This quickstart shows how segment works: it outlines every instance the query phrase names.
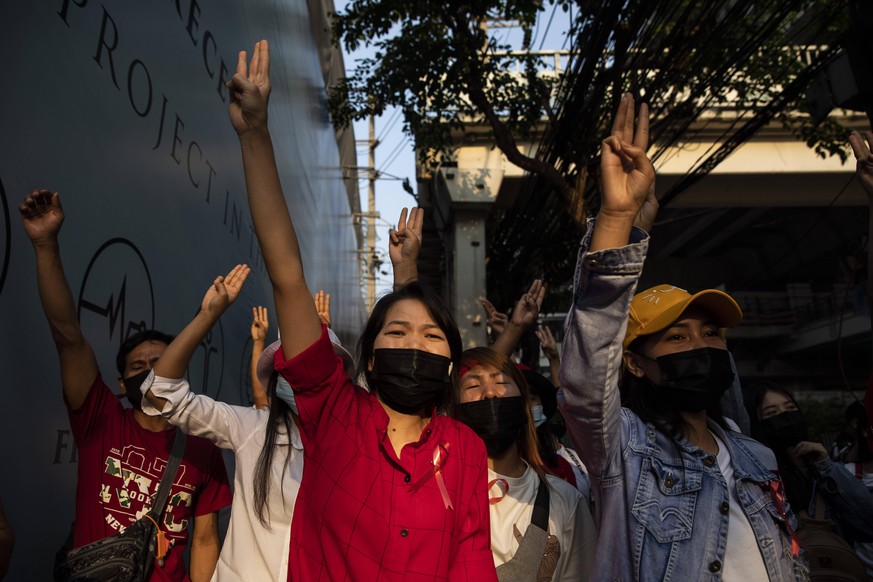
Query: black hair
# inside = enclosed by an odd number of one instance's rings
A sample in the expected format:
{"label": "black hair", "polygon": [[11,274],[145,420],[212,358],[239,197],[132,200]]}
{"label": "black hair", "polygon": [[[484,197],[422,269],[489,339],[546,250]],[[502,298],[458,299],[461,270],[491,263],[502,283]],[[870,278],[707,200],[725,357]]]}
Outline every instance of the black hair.
{"label": "black hair", "polygon": [[[658,430],[673,440],[678,445],[678,441],[684,438],[686,431],[689,427],[676,407],[668,403],[654,388],[650,380],[645,377],[639,378],[625,368],[622,377],[620,389],[623,406],[629,409],[645,422],[651,424]],[[707,417],[713,420],[726,431],[733,430],[725,421],[720,402],[706,408]],[[642,351],[645,340],[651,336],[646,335],[639,337],[632,341],[627,350],[646,358]]]}
{"label": "black hair", "polygon": [[285,462],[283,466],[282,477],[279,483],[280,489],[289,466],[292,449],[291,439],[292,425],[296,420],[293,411],[287,403],[275,395],[275,389],[278,382],[278,373],[274,370],[271,374],[268,383],[267,392],[270,397],[269,414],[264,441],[253,475],[254,483],[254,511],[262,525],[271,530],[269,511],[267,501],[272,483],[272,476],[271,471],[277,438],[284,432],[288,439],[286,445]]}
{"label": "black hair", "polygon": [[547,421],[542,425],[535,428],[539,453],[546,466],[553,470],[558,467],[557,451],[548,422],[557,412],[557,389],[547,378],[538,372],[531,370],[522,370],[522,374],[529,387],[530,394],[539,398],[543,409],[543,413]]}
{"label": "black hair", "polygon": [[[477,347],[464,350],[462,358],[462,365],[466,368],[471,368],[479,365],[497,370],[512,379],[517,386],[524,405],[526,420],[526,426],[521,429],[518,444],[518,451],[519,457],[527,461],[537,474],[542,482],[546,482],[546,471],[551,471],[541,456],[540,451],[538,433],[533,421],[531,407],[531,391],[524,374],[515,362],[506,354],[488,347]],[[455,383],[457,395],[454,403],[457,407],[460,403],[460,393],[463,389],[459,377]],[[448,413],[453,414],[454,410],[450,408]]]}
{"label": "black hair", "polygon": [[124,376],[124,370],[126,366],[126,359],[130,352],[143,343],[149,341],[156,341],[169,345],[176,337],[153,329],[148,329],[136,333],[125,340],[121,345],[116,356],[116,365],[120,376]]}
{"label": "black hair", "polygon": [[765,397],[768,392],[773,392],[781,394],[788,398],[795,406],[799,412],[801,409],[791,391],[776,383],[765,380],[761,380],[753,383],[744,388],[744,404],[748,413],[750,422],[750,436],[772,448],[777,457],[786,453],[778,447],[773,447],[768,441],[766,435],[761,428],[761,422],[759,410]]}
{"label": "black hair", "polygon": [[[423,304],[429,315],[446,336],[453,364],[452,377],[456,377],[463,349],[460,333],[450,310],[440,296],[429,287],[417,281],[413,281],[381,297],[374,307],[360,335],[357,348],[358,355],[357,368],[363,375],[366,382],[370,386],[370,373],[368,365],[373,356],[375,340],[384,326],[388,311],[399,301],[408,299],[417,301]],[[453,397],[450,385],[437,406],[450,402]]]}
{"label": "black hair", "polygon": [[803,509],[809,506],[814,490],[812,482],[806,471],[798,468],[791,460],[785,447],[776,446],[767,438],[767,434],[762,430],[759,415],[759,410],[767,392],[775,392],[785,396],[802,412],[792,392],[780,385],[770,381],[761,380],[751,384],[744,389],[744,403],[749,415],[751,436],[771,449],[776,458],[780,476],[789,504],[794,508]]}

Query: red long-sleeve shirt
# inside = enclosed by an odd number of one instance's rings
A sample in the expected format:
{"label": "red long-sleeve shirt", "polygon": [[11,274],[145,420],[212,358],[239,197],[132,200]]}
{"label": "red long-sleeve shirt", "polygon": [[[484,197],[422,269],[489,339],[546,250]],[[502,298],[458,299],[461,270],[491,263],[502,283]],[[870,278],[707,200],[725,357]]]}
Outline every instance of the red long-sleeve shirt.
{"label": "red long-sleeve shirt", "polygon": [[[497,581],[490,546],[489,509],[487,499],[487,462],[484,444],[468,427],[446,416],[434,416],[418,442],[405,445],[398,459],[388,436],[388,416],[374,396],[351,383],[333,350],[325,328],[319,341],[287,362],[280,349],[276,354],[275,367],[294,389],[300,418],[299,426],[304,447],[304,471],[292,521],[289,561],[289,581],[353,580],[364,582],[399,581]],[[453,509],[446,508],[434,474],[434,449],[441,446],[448,451],[441,470]]]}

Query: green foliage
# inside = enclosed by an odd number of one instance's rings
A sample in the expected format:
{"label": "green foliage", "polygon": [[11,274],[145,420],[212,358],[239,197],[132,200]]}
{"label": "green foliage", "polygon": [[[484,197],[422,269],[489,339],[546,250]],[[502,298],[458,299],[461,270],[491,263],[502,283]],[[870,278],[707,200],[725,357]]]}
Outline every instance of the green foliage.
{"label": "green foliage", "polygon": [[847,131],[831,118],[815,127],[804,113],[806,88],[818,69],[832,56],[847,28],[848,0],[751,0],[740,2],[708,2],[704,0],[602,0],[581,2],[570,32],[572,56],[557,91],[555,121],[545,128],[537,153],[539,159],[575,184],[581,171],[585,177],[574,194],[584,202],[574,206],[553,186],[554,181],[530,173],[514,199],[512,207],[493,210],[487,251],[489,296],[498,305],[511,305],[517,295],[512,282],[544,276],[555,287],[571,281],[584,217],[596,215],[599,206],[598,179],[598,153],[602,139],[608,133],[620,95],[628,91],[649,105],[652,121],[649,154],[657,168],[673,152],[689,143],[698,157],[686,175],[675,181],[661,198],[662,207],[702,179],[735,150],[766,126],[786,127],[820,154],[841,155]]}
{"label": "green foliage", "polygon": [[848,159],[849,155],[845,148],[851,130],[844,126],[831,116],[818,124],[814,124],[809,116],[785,116],[781,117],[784,126],[800,139],[820,157],[825,159],[831,156],[837,156],[844,164]]}
{"label": "green foliage", "polygon": [[[341,128],[372,115],[380,115],[389,107],[399,107],[403,114],[405,132],[413,137],[422,162],[427,164],[452,151],[452,132],[461,132],[469,125],[481,126],[499,119],[512,136],[526,137],[546,113],[555,80],[539,74],[545,66],[536,56],[505,54],[513,48],[489,35],[486,22],[495,19],[513,20],[521,29],[528,43],[538,14],[545,9],[541,3],[521,0],[493,0],[436,2],[411,0],[356,0],[333,18],[333,40],[350,52],[363,46],[375,48],[375,57],[359,61],[349,77],[329,88],[328,103],[334,122]],[[569,0],[556,0],[566,8]]]}

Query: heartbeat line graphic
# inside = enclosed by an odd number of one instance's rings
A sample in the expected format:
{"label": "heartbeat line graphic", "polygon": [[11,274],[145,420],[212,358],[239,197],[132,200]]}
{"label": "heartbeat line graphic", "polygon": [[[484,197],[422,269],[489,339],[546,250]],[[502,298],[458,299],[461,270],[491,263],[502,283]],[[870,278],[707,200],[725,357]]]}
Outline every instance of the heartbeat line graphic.
{"label": "heartbeat line graphic", "polygon": [[[153,325],[154,315],[154,297],[150,273],[142,255],[133,243],[123,238],[113,238],[102,245],[95,254],[86,269],[79,295],[79,317],[81,321],[82,309],[107,319],[109,340],[115,339],[117,330],[119,345],[133,333],[144,330]],[[127,287],[129,282],[143,297],[128,297]],[[133,314],[129,313],[132,298],[134,306],[142,306],[148,311]],[[86,288],[92,276],[97,280],[91,286],[86,299]],[[123,274],[119,286],[117,277],[120,270]],[[104,284],[108,281],[116,280],[115,284]],[[108,290],[108,298],[104,301],[98,298],[105,297]],[[111,248],[115,252],[105,253]]]}
{"label": "heartbeat line graphic", "polygon": [[[126,293],[127,275],[122,278],[121,286],[118,292],[118,300],[115,302],[115,294],[111,293],[105,307],[100,307],[99,305],[83,299],[81,302],[81,307],[89,310],[101,316],[108,317],[109,329],[109,339],[113,337],[119,315],[121,316],[122,321],[124,321],[126,297]],[[134,326],[138,328],[143,326]]]}

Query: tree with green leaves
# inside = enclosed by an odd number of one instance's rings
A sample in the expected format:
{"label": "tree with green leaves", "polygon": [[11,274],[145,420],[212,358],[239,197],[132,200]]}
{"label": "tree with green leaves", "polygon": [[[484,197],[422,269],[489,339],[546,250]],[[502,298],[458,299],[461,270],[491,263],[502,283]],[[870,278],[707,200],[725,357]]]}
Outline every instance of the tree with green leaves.
{"label": "tree with green leaves", "polygon": [[[805,113],[805,89],[831,56],[848,25],[848,0],[807,0],[710,2],[703,0],[551,0],[547,2],[500,0],[425,2],[417,0],[353,0],[333,18],[334,40],[351,52],[363,46],[374,47],[375,55],[360,61],[349,76],[329,89],[329,108],[339,127],[398,106],[403,114],[405,132],[414,139],[420,162],[427,168],[450,155],[460,136],[472,127],[489,127],[494,143],[510,162],[528,172],[540,196],[557,196],[559,209],[578,225],[596,210],[597,152],[608,127],[608,114],[627,90],[648,103],[653,116],[651,157],[655,162],[671,147],[693,139],[700,133],[718,131],[718,147],[702,157],[681,186],[686,187],[707,173],[766,124],[780,123],[822,155],[846,156],[844,145],[849,130],[831,118],[814,125]],[[570,60],[562,77],[543,75],[544,63],[532,47],[537,21],[548,10],[569,11]],[[514,46],[488,24],[511,21],[521,34]],[[535,158],[519,152],[518,142],[543,135]],[[705,113],[718,113],[717,123],[705,121]]]}
{"label": "tree with green leaves", "polygon": [[[542,3],[525,0],[485,0],[480,2],[393,0],[355,0],[333,18],[334,40],[350,52],[367,45],[375,48],[375,56],[359,61],[352,74],[329,89],[329,107],[335,123],[342,127],[371,115],[380,115],[389,107],[399,107],[403,114],[405,132],[414,138],[420,162],[430,168],[453,150],[453,131],[462,133],[470,126],[490,126],[495,143],[511,163],[529,172],[547,177],[554,188],[569,195],[573,188],[554,167],[519,151],[517,140],[529,138],[545,119],[554,119],[551,104],[556,78],[542,75],[543,63],[530,49],[537,16],[546,8]],[[523,35],[520,46],[513,46],[490,33],[489,21],[511,21]],[[560,10],[569,10],[570,0],[551,0]]]}

